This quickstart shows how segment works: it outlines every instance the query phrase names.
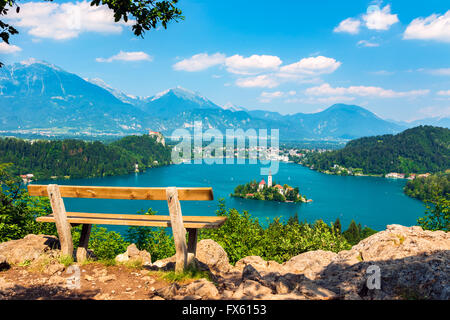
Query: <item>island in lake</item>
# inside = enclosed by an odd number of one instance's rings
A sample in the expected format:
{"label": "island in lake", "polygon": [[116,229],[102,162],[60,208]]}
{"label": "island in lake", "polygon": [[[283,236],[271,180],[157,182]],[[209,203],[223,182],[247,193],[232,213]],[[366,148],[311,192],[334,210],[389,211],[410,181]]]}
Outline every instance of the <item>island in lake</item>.
{"label": "island in lake", "polygon": [[312,200],[305,197],[300,194],[298,186],[294,188],[286,184],[282,185],[272,181],[272,176],[269,172],[267,184],[263,178],[259,183],[255,180],[242,185],[238,185],[230,196],[248,199],[261,200],[266,201],[289,202],[312,202]]}

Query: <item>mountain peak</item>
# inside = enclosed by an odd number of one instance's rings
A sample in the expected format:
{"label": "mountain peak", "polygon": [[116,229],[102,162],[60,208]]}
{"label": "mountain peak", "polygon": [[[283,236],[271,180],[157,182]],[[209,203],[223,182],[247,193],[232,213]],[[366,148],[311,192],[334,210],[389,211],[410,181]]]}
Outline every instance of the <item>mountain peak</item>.
{"label": "mountain peak", "polygon": [[210,103],[210,101],[199,93],[182,87],[180,86],[175,86],[177,87],[171,88],[156,94],[151,100],[152,101],[158,100],[159,99],[165,96],[170,94],[182,99],[187,100],[200,102],[205,103]]}
{"label": "mountain peak", "polygon": [[234,112],[241,111],[246,111],[246,109],[242,107],[240,107],[230,102],[227,102],[226,104],[222,106],[222,109],[227,110]]}
{"label": "mountain peak", "polygon": [[21,61],[22,62],[15,64],[18,65],[26,67],[34,65],[42,65],[55,70],[59,71],[63,71],[64,70],[59,67],[46,61],[40,60],[38,60],[34,58],[29,58],[29,59]]}

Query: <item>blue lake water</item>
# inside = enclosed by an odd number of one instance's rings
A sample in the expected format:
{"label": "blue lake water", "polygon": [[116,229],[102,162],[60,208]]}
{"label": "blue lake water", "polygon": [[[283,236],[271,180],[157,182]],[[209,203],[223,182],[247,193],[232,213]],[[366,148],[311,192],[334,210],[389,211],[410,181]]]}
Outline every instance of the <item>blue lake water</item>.
{"label": "blue lake water", "polygon": [[[255,217],[259,218],[261,222],[278,217],[286,219],[298,213],[299,219],[311,222],[321,218],[328,223],[339,217],[345,229],[352,219],[361,224],[380,231],[390,224],[415,225],[418,217],[423,216],[425,209],[422,202],[408,197],[402,192],[406,181],[369,177],[335,176],[322,174],[293,163],[280,163],[278,173],[272,177],[279,184],[288,184],[294,187],[298,186],[301,193],[309,199],[314,199],[312,203],[300,204],[250,200],[229,197],[236,186],[254,180],[260,181],[263,177],[267,182],[267,178],[260,175],[260,165],[244,164],[225,165],[185,164],[149,169],[145,173],[103,178],[39,181],[38,184],[54,183],[72,185],[154,187],[212,187],[215,199],[211,201],[185,201],[181,203],[183,215],[215,215],[219,198],[225,198],[226,206],[240,211],[247,210]],[[142,209],[154,208],[160,214],[168,214],[167,201],[144,201],[65,198],[66,211],[109,213],[127,213],[132,214]],[[115,226],[106,226],[111,230],[123,231],[125,227]]]}

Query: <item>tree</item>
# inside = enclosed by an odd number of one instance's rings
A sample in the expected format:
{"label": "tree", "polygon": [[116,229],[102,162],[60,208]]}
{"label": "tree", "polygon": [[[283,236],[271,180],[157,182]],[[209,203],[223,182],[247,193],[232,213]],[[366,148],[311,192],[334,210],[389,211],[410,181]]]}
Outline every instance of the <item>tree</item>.
{"label": "tree", "polygon": [[[123,19],[126,23],[129,18],[133,18],[135,22],[132,28],[133,32],[137,36],[143,37],[145,32],[156,28],[160,23],[166,30],[168,22],[183,20],[182,11],[176,7],[178,0],[132,0],[128,1],[106,0],[91,0],[90,6],[96,6],[105,5],[114,12],[114,21],[118,22]],[[9,37],[20,32],[13,26],[8,24],[0,19],[0,37],[5,43],[9,44]],[[6,16],[11,8],[18,13],[20,12],[19,0],[0,0],[0,16]],[[4,65],[0,61],[0,67]],[[41,23],[45,24],[45,20]]]}
{"label": "tree", "polygon": [[334,229],[337,234],[341,234],[342,232],[342,228],[341,223],[339,218],[337,218],[334,224]]}
{"label": "tree", "polygon": [[435,231],[436,230],[450,231],[450,199],[447,197],[443,197],[437,196],[432,200],[428,202],[427,209],[426,213],[424,217],[418,219],[418,223],[423,229]]}
{"label": "tree", "polygon": [[350,244],[353,245],[357,244],[360,240],[360,232],[358,227],[354,220],[352,220],[347,230],[343,232],[343,235]]}

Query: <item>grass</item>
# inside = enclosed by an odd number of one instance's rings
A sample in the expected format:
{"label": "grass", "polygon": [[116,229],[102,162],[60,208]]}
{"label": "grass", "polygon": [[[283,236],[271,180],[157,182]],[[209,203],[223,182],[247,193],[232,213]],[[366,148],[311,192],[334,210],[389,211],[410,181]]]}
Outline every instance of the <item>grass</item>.
{"label": "grass", "polygon": [[71,265],[74,263],[74,260],[72,256],[68,255],[61,255],[58,260],[58,261],[66,267],[70,266]]}
{"label": "grass", "polygon": [[191,266],[184,271],[182,272],[177,272],[173,271],[163,272],[163,274],[159,276],[165,280],[171,283],[175,282],[180,283],[178,282],[183,282],[191,280],[196,280],[204,278],[210,281],[212,281],[209,272],[205,271],[202,271],[195,267]]}
{"label": "grass", "polygon": [[31,261],[29,260],[25,260],[17,264],[17,266],[22,267],[27,267],[31,265]]}
{"label": "grass", "polygon": [[179,283],[184,284],[182,283],[190,282],[193,280],[198,280],[203,278],[209,280],[207,281],[212,281],[211,277],[209,272],[200,270],[193,266],[189,266],[184,272],[166,271],[150,271],[148,274],[170,283]]}

